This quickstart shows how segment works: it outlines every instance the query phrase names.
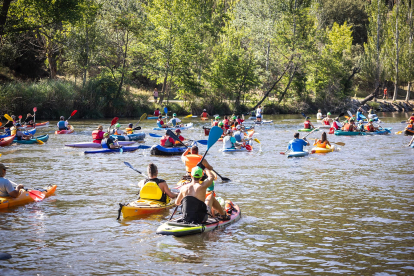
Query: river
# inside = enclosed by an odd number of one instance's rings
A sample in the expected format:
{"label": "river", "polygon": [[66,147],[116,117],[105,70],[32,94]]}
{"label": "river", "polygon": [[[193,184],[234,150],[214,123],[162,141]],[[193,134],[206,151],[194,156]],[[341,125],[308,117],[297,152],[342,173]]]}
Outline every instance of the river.
{"label": "river", "polygon": [[[137,182],[143,177],[123,164],[126,160],[136,168],[144,171],[151,161],[158,166],[160,177],[173,187],[185,172],[179,157],[152,157],[147,149],[131,153],[85,156],[82,149],[66,148],[65,143],[84,142],[91,141],[91,131],[99,124],[109,125],[110,120],[71,120],[76,132],[70,135],[54,135],[54,127],[38,130],[40,134],[49,133],[51,137],[44,145],[23,145],[0,148],[0,161],[10,166],[6,178],[29,187],[40,187],[50,184],[58,184],[56,194],[40,202],[0,211],[1,252],[12,253],[13,259],[0,261],[0,275],[198,275],[279,275],[283,274],[304,275],[414,275],[414,189],[413,172],[414,149],[406,147],[410,137],[393,134],[406,126],[402,122],[409,114],[379,114],[383,122],[382,127],[393,127],[392,135],[345,137],[329,135],[328,140],[347,143],[339,151],[327,154],[314,154],[304,158],[289,159],[281,154],[297,129],[302,128],[303,118],[299,115],[264,116],[274,120],[274,124],[257,126],[255,137],[261,141],[261,151],[256,143],[252,153],[220,153],[220,141],[208,152],[207,159],[221,175],[231,178],[232,182],[215,184],[217,194],[239,205],[243,214],[241,220],[224,229],[186,237],[161,236],[155,233],[158,226],[167,219],[172,210],[145,218],[116,220],[119,203],[132,202],[137,196]],[[195,128],[182,132],[185,138],[206,139],[201,128],[206,123],[194,118],[183,121],[195,123]],[[150,130],[155,124],[155,120],[147,120],[141,124],[144,132],[161,133]],[[147,136],[145,145],[153,145],[158,139]],[[120,124],[135,123],[138,119],[121,119]],[[310,137],[319,137],[320,133],[313,133]]]}

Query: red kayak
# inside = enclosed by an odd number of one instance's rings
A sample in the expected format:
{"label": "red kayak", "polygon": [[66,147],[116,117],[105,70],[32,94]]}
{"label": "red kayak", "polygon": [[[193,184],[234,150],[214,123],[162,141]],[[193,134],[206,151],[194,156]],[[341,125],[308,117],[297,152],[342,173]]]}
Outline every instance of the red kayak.
{"label": "red kayak", "polygon": [[0,139],[0,146],[3,147],[10,145],[12,142],[13,144],[13,142],[15,135],[14,135],[12,136],[11,136],[3,138]]}
{"label": "red kayak", "polygon": [[55,134],[70,134],[74,132],[74,130],[73,126],[69,125],[68,126],[69,129],[67,130],[59,130],[55,131]]}
{"label": "red kayak", "polygon": [[[49,125],[49,121],[46,122],[38,123],[35,124],[36,129],[37,128],[41,128],[48,127]],[[21,129],[27,129],[25,130],[33,128],[33,125],[24,125],[18,128]],[[3,127],[5,126],[1,127],[0,126],[0,130],[5,128]]]}

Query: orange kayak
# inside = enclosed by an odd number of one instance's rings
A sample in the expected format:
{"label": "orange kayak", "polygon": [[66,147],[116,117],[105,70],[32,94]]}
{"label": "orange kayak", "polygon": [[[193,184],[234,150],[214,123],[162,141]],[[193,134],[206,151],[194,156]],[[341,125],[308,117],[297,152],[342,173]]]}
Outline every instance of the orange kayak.
{"label": "orange kayak", "polygon": [[[34,199],[30,196],[28,191],[22,190],[21,190],[19,195],[17,198],[7,197],[0,197],[0,209],[3,209],[16,206],[24,205],[28,203],[34,202]],[[41,192],[47,197],[51,196],[56,191],[57,185],[52,185],[54,186],[49,186],[43,191]]]}

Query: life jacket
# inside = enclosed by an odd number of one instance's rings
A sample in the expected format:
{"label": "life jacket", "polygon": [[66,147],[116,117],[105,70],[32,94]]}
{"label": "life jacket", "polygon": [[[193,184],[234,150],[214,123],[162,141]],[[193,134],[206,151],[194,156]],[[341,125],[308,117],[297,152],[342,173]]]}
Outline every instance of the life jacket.
{"label": "life jacket", "polygon": [[93,142],[96,143],[101,143],[101,142],[103,138],[103,131],[99,130],[94,130],[92,133]]}
{"label": "life jacket", "polygon": [[176,119],[173,118],[171,121],[172,124],[175,128],[176,124]]}
{"label": "life jacket", "polygon": [[202,157],[202,155],[193,154],[189,154],[185,156],[187,159],[185,163],[186,169],[187,172],[191,172],[193,168],[197,166],[197,164],[201,161]]}
{"label": "life jacket", "polygon": [[213,124],[213,126],[218,126],[219,121],[218,123],[218,121],[214,121]]}
{"label": "life jacket", "polygon": [[408,124],[407,127],[408,130],[412,130],[414,125],[412,124]]}
{"label": "life jacket", "polygon": [[202,117],[208,117],[208,113],[207,112],[203,112],[202,115]]}
{"label": "life jacket", "polygon": [[185,196],[182,201],[182,206],[183,220],[187,223],[201,224],[206,222],[208,218],[207,209],[205,202],[201,201],[195,197],[191,196]]}
{"label": "life jacket", "polygon": [[159,116],[160,115],[160,111],[159,110],[155,110],[154,112],[154,116]]}
{"label": "life jacket", "polygon": [[329,120],[328,118],[327,118],[323,120],[324,125],[330,125]]}
{"label": "life jacket", "polygon": [[242,142],[241,132],[240,131],[236,131],[235,133],[234,131],[234,136],[237,142]]}
{"label": "life jacket", "polygon": [[354,129],[353,125],[349,124],[351,123],[346,123],[344,126],[344,131],[353,131]]}
{"label": "life jacket", "polygon": [[340,128],[336,121],[335,120],[332,124],[332,127],[336,129],[336,130],[340,129]]}
{"label": "life jacket", "polygon": [[181,140],[181,142],[185,140],[185,138],[183,136],[179,135],[178,136],[178,137],[180,141],[175,141],[175,144],[181,144],[180,142]]}
{"label": "life jacket", "polygon": [[164,125],[164,122],[162,120],[158,120],[157,123],[158,127],[162,128],[162,125]]}
{"label": "life jacket", "polygon": [[133,130],[134,132],[133,128],[126,128],[126,133],[129,134],[133,134]]}
{"label": "life jacket", "polygon": [[242,119],[237,119],[238,124],[241,125],[243,121]]}
{"label": "life jacket", "polygon": [[170,201],[170,197],[165,193],[163,193],[158,184],[165,181],[157,178],[153,178],[155,179],[146,179],[144,183],[145,185],[141,188],[140,193],[140,195],[139,195],[141,199],[147,199],[160,201],[165,203],[169,203]]}
{"label": "life jacket", "polygon": [[319,139],[317,142],[317,147],[322,148],[326,148],[327,142],[326,141],[322,143],[321,143]]}
{"label": "life jacket", "polygon": [[167,139],[164,135],[160,140],[160,145],[164,147],[173,147],[174,143],[174,140],[170,137]]}
{"label": "life jacket", "polygon": [[309,121],[305,121],[304,124],[304,129],[310,129],[311,127],[310,126],[310,122]]}
{"label": "life jacket", "polygon": [[123,133],[122,132],[118,132],[119,129],[115,129],[114,134],[117,135],[122,135]]}
{"label": "life jacket", "polygon": [[16,135],[17,129],[18,128],[15,128],[11,130],[11,136]]}
{"label": "life jacket", "polygon": [[66,130],[67,128],[65,125],[65,121],[59,121],[58,124],[59,130]]}
{"label": "life jacket", "polygon": [[374,132],[374,127],[370,125],[367,125],[366,127],[367,131],[372,132]]}

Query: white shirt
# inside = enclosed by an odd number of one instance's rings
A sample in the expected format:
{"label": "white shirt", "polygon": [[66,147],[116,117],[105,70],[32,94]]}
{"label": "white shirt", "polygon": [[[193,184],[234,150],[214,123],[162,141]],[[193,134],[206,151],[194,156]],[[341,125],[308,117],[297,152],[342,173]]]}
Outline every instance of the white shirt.
{"label": "white shirt", "polygon": [[262,110],[261,108],[257,108],[256,112],[256,116],[261,116]]}
{"label": "white shirt", "polygon": [[119,129],[113,129],[112,132],[114,135],[122,135],[126,134],[123,130]]}
{"label": "white shirt", "polygon": [[14,191],[17,184],[5,178],[1,177],[0,178],[0,196],[3,197],[9,196],[9,193]]}
{"label": "white shirt", "polygon": [[177,118],[173,118],[169,120],[168,124],[173,124],[172,121],[173,120],[175,119],[176,123],[176,124],[181,123],[181,120]]}
{"label": "white shirt", "polygon": [[322,113],[317,113],[317,118],[318,120],[323,119],[323,117]]}

